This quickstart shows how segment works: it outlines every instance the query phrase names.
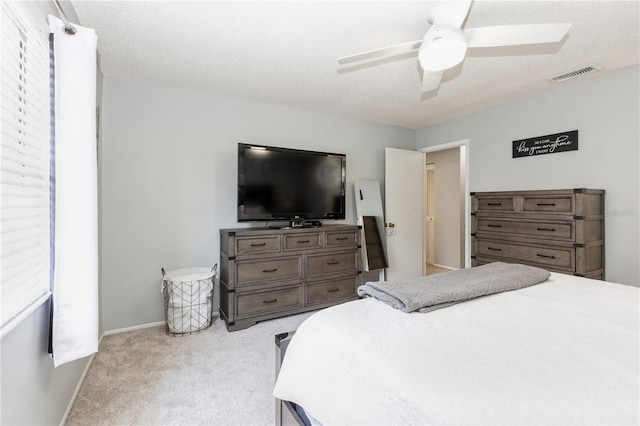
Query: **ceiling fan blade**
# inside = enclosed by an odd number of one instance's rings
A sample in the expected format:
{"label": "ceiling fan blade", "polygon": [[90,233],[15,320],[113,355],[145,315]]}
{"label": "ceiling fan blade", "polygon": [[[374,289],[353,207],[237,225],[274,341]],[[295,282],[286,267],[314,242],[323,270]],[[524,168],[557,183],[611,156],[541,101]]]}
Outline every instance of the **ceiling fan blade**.
{"label": "ceiling fan blade", "polygon": [[442,76],[442,72],[432,72],[424,71],[422,79],[422,94],[436,90],[439,87]]}
{"label": "ceiling fan blade", "polygon": [[383,48],[365,52],[349,56],[338,58],[338,62],[340,65],[372,59],[407,53],[417,50],[423,42],[422,40],[419,40],[390,46]]}
{"label": "ceiling fan blade", "polygon": [[468,47],[494,47],[516,45],[537,44],[559,42],[566,34],[571,26],[571,23],[551,23],[549,24],[535,24],[513,25],[496,26],[465,29],[463,32],[467,40]]}
{"label": "ceiling fan blade", "polygon": [[469,12],[471,4],[471,0],[465,1],[459,1],[456,0],[452,1],[442,1],[433,8],[430,11],[428,15],[428,22],[434,25],[455,28],[461,28]]}

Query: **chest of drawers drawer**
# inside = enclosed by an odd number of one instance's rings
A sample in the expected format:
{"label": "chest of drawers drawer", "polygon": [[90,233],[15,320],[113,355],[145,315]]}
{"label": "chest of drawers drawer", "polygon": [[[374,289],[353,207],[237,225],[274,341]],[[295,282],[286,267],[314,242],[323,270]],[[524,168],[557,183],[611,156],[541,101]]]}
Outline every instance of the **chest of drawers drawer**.
{"label": "chest of drawers drawer", "polygon": [[284,250],[289,251],[307,249],[321,248],[321,237],[320,233],[307,233],[303,234],[284,235]]}
{"label": "chest of drawers drawer", "polygon": [[327,254],[316,254],[308,255],[306,259],[307,276],[313,276],[341,272],[350,272],[357,273],[357,268],[356,253],[352,251]]}
{"label": "chest of drawers drawer", "polygon": [[237,293],[236,300],[237,305],[236,310],[238,317],[254,316],[262,313],[294,308],[302,306],[302,283],[284,288],[273,289],[265,291],[258,291],[243,293]]}
{"label": "chest of drawers drawer", "polygon": [[475,199],[475,211],[480,212],[516,212],[516,198],[512,196],[477,196]]}
{"label": "chest of drawers drawer", "polygon": [[575,222],[561,221],[537,221],[517,220],[477,218],[477,224],[476,231],[479,235],[483,233],[488,233],[500,235],[521,235],[529,237],[545,239],[554,239],[566,241],[575,241]]}
{"label": "chest of drawers drawer", "polygon": [[319,304],[334,300],[346,298],[357,298],[356,290],[358,285],[357,275],[347,278],[330,280],[326,281],[311,282],[307,282],[306,304]]}
{"label": "chest of drawers drawer", "polygon": [[357,233],[353,231],[346,231],[348,232],[340,231],[334,232],[326,232],[325,235],[326,240],[325,243],[325,247],[329,248],[333,247],[350,246],[356,245],[358,240]]}
{"label": "chest of drawers drawer", "polygon": [[568,247],[558,247],[523,245],[499,241],[476,239],[476,252],[478,256],[485,256],[513,261],[518,261],[528,264],[534,264],[542,266],[549,266],[557,269],[574,270],[575,266],[575,249]]}
{"label": "chest of drawers drawer", "polygon": [[235,251],[238,255],[249,254],[276,253],[280,251],[280,242],[281,236],[276,234],[272,235],[266,235],[258,237],[242,237],[236,238],[235,243],[236,244]]}
{"label": "chest of drawers drawer", "polygon": [[282,257],[274,259],[263,260],[235,261],[237,280],[237,285],[249,284],[256,282],[263,282],[277,280],[294,279],[302,277],[302,265],[300,256],[292,256],[288,257]]}
{"label": "chest of drawers drawer", "polygon": [[569,195],[565,196],[522,196],[523,200],[522,213],[562,213],[571,214],[575,212],[574,202],[575,200],[575,195]]}

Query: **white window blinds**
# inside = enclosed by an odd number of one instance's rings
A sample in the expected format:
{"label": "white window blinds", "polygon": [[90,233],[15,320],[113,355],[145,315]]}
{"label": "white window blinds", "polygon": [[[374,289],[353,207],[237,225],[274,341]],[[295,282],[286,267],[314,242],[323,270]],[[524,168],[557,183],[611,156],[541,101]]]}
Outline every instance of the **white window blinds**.
{"label": "white window blinds", "polygon": [[8,2],[2,2],[1,98],[0,189],[0,263],[0,283],[1,313],[0,336],[4,335],[42,303],[49,295],[50,281],[50,80],[49,54],[46,35],[30,24],[17,7]]}

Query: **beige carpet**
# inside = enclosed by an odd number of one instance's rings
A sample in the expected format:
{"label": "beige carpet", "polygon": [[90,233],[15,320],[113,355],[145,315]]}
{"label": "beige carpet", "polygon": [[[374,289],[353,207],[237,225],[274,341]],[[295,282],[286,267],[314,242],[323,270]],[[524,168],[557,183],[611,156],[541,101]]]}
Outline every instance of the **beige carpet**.
{"label": "beige carpet", "polygon": [[274,334],[294,330],[311,314],[307,313],[260,323],[247,329],[228,333],[222,320],[216,319],[211,328],[200,333],[181,337],[166,336],[164,327],[156,327],[104,337],[69,416],[66,425],[265,425],[274,423],[274,400],[271,394],[275,379],[275,357]]}

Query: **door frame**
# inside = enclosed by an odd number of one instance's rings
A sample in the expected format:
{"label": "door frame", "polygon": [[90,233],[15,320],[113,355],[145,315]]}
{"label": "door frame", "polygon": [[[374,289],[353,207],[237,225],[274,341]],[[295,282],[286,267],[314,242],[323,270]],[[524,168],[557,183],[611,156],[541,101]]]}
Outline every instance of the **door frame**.
{"label": "door frame", "polygon": [[470,231],[471,227],[470,210],[469,183],[469,173],[470,143],[470,139],[463,139],[461,140],[435,145],[421,148],[417,150],[424,153],[435,152],[458,147],[464,147],[464,165],[465,175],[463,192],[464,200],[464,214],[465,216],[463,233],[464,237],[464,262],[465,268],[471,267],[471,238]]}
{"label": "door frame", "polygon": [[[424,206],[425,232],[425,256],[427,264],[431,263],[431,264],[435,263],[435,253],[430,253],[429,249],[430,243],[430,239],[434,237],[434,252],[435,250],[435,240],[434,235],[430,235],[429,230],[429,204],[428,200],[429,196],[429,184],[430,180],[428,177],[430,169],[434,171],[434,179],[435,177],[435,163],[426,163],[424,177],[425,175],[424,194],[424,200],[425,208]],[[429,263],[429,257],[431,256],[433,261]]]}

